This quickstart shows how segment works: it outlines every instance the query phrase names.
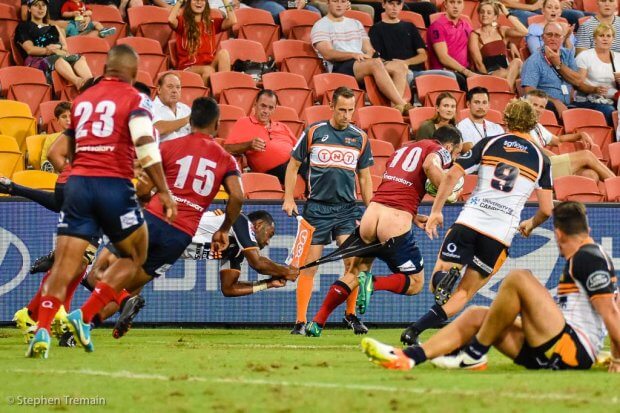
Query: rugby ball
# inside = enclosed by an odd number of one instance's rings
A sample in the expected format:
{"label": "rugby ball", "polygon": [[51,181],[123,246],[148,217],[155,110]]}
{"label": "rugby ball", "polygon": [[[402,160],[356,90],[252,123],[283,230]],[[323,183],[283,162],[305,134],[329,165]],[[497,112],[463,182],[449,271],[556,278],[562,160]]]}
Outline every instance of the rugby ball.
{"label": "rugby ball", "polygon": [[[448,202],[455,202],[456,198],[458,198],[458,193],[462,190],[464,183],[464,177],[461,177],[457,182],[451,194],[448,199]],[[432,196],[436,196],[437,192],[437,188],[428,178],[425,184],[425,190],[428,194]]]}

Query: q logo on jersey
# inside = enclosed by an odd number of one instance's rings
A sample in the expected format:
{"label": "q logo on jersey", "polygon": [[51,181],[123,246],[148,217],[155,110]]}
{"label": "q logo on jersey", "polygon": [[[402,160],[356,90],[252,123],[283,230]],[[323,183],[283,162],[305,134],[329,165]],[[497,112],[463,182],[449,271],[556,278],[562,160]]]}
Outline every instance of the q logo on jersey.
{"label": "q logo on jersey", "polygon": [[[11,232],[0,227],[0,296],[7,294],[17,287],[26,277],[28,273],[28,268],[30,264],[30,255],[28,249],[21,239]],[[17,267],[14,262],[21,259],[21,265],[18,271],[7,274],[7,267]],[[5,276],[10,277],[7,282]]]}

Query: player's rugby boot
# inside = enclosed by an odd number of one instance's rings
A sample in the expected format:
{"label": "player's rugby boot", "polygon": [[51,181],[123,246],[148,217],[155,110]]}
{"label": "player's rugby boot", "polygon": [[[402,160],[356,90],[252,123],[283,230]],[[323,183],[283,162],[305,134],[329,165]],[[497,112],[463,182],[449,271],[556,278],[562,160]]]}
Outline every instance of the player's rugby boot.
{"label": "player's rugby boot", "polygon": [[374,339],[368,337],[361,340],[362,351],[368,356],[370,362],[388,369],[397,370],[410,370],[414,365],[414,361],[410,358],[406,356],[402,350],[389,345],[384,344]]}
{"label": "player's rugby boot", "polygon": [[60,338],[58,343],[60,347],[76,347],[77,344],[74,336],[72,332],[70,331],[65,331]]}
{"label": "player's rugby boot", "polygon": [[30,343],[34,337],[37,328],[36,323],[29,315],[27,307],[24,307],[16,312],[12,320],[15,324],[17,328],[21,330],[21,331],[24,336],[24,340],[26,344]]}
{"label": "player's rugby boot", "polygon": [[65,332],[69,331],[68,323],[66,318],[67,316],[67,312],[62,304],[55,316],[51,326],[51,331],[54,337],[60,339]]}
{"label": "player's rugby boot", "polygon": [[145,305],[145,299],[139,295],[137,295],[127,299],[122,306],[119,317],[113,329],[113,337],[118,339],[125,335],[130,328],[133,320]]}
{"label": "player's rugby boot", "polygon": [[460,270],[456,267],[452,267],[449,271],[441,280],[439,280],[434,290],[434,296],[436,304],[442,306],[448,301],[451,296],[452,290],[460,276]]}
{"label": "player's rugby boot", "polygon": [[306,336],[311,337],[320,337],[322,333],[322,327],[321,327],[315,322],[311,322],[306,325],[305,332]]}
{"label": "player's rugby boot", "polygon": [[49,334],[46,330],[42,328],[37,331],[30,343],[27,351],[25,355],[26,357],[35,358],[40,358],[47,359],[49,350],[51,343],[51,339]]}
{"label": "player's rugby boot", "polygon": [[359,282],[358,295],[356,302],[357,309],[360,314],[364,314],[369,304],[371,296],[374,291],[374,286],[373,277],[370,272],[362,271],[357,276]]}
{"label": "player's rugby boot", "polygon": [[306,333],[306,324],[307,323],[298,321],[299,322],[296,322],[293,328],[290,332],[290,334],[295,335],[305,335]]}
{"label": "player's rugby boot", "polygon": [[67,319],[71,330],[75,337],[77,342],[84,347],[85,351],[90,352],[94,352],[94,345],[91,338],[90,329],[90,324],[83,322],[82,311],[79,309],[72,312],[67,315]]}
{"label": "player's rugby boot", "polygon": [[54,262],[54,249],[46,255],[40,257],[35,260],[30,269],[30,274],[40,273],[44,273],[50,270]]}
{"label": "player's rugby boot", "polygon": [[479,370],[487,370],[487,355],[485,354],[478,358],[473,357],[463,350],[461,350],[455,355],[450,355],[442,356],[432,359],[431,363],[437,367],[444,369],[456,369]]}
{"label": "player's rugby boot", "polygon": [[408,346],[415,345],[419,345],[419,338],[420,332],[417,328],[415,323],[411,323],[401,334],[400,340],[403,344]]}
{"label": "player's rugby boot", "polygon": [[354,314],[346,314],[343,321],[347,327],[353,330],[356,335],[367,334],[369,330],[359,318]]}

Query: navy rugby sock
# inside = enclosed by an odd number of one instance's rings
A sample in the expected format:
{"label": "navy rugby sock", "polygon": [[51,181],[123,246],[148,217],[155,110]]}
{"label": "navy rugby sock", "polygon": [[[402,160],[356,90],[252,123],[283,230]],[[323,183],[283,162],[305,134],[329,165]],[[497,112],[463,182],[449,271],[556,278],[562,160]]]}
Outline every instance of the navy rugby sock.
{"label": "navy rugby sock", "polygon": [[475,336],[474,336],[467,346],[463,349],[467,354],[473,358],[479,359],[489,351],[490,346],[482,345]]}
{"label": "navy rugby sock", "polygon": [[436,304],[431,307],[431,309],[417,321],[414,323],[416,328],[420,333],[430,328],[440,327],[448,318],[445,312],[441,306]]}

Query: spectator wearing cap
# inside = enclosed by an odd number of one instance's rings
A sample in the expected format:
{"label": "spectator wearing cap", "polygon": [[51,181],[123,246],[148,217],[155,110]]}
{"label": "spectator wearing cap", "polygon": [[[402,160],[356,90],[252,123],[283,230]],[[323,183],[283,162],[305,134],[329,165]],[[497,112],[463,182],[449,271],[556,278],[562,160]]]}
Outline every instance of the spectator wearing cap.
{"label": "spectator wearing cap", "polygon": [[180,101],[182,91],[180,79],[174,73],[165,73],[158,79],[157,96],[153,102],[153,123],[160,135],[160,142],[171,140],[189,134],[191,130],[189,123],[191,108]]}

